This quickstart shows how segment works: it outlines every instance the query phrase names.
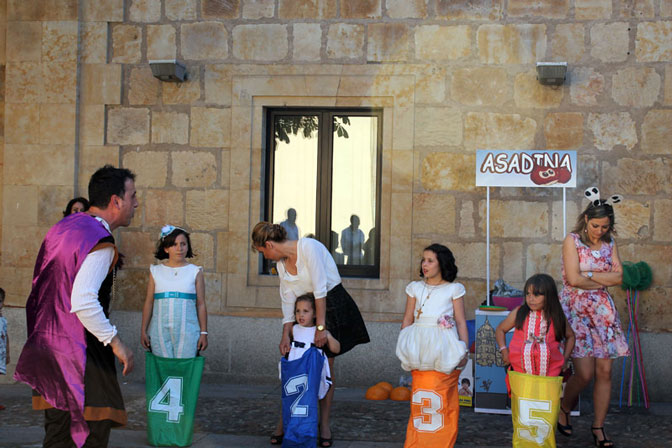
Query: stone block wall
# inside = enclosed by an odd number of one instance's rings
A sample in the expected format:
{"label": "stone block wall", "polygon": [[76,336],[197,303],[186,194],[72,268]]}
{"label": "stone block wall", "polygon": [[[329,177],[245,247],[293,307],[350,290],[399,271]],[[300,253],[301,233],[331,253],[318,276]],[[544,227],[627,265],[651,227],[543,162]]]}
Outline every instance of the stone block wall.
{"label": "stone block wall", "polygon": [[[654,268],[654,286],[643,295],[640,325],[649,332],[672,331],[672,314],[667,305],[672,294],[672,150],[672,1],[564,0],[549,2],[486,0],[460,2],[437,0],[0,0],[0,156],[2,183],[0,285],[8,291],[8,305],[23,307],[39,242],[71,196],[86,193],[86,181],[95,168],[110,162],[136,171],[140,206],[130,227],[116,233],[127,263],[119,278],[117,309],[140,311],[153,249],[160,227],[167,222],[190,229],[198,263],[205,267],[209,313],[237,316],[279,317],[277,279],[258,275],[258,258],[249,251],[249,230],[261,217],[264,108],[272,106],[373,107],[383,108],[381,278],[344,280],[369,321],[398,321],[405,304],[404,286],[415,277],[422,247],[439,241],[453,248],[467,294],[468,316],[485,297],[485,189],[474,187],[475,149],[567,149],[579,152],[578,188],[566,191],[568,228],[585,205],[581,191],[594,184],[607,194],[624,194],[625,202],[616,209],[619,247],[623,260],[646,261]],[[501,277],[519,288],[528,276],[542,270],[560,279],[560,257],[563,229],[560,189],[493,189],[491,193],[492,280]],[[148,60],[176,58],[186,63],[189,79],[183,83],[162,83],[151,76]],[[566,83],[557,89],[538,84],[535,71],[536,61],[567,61],[570,67]],[[624,293],[614,289],[616,300],[623,313]]]}

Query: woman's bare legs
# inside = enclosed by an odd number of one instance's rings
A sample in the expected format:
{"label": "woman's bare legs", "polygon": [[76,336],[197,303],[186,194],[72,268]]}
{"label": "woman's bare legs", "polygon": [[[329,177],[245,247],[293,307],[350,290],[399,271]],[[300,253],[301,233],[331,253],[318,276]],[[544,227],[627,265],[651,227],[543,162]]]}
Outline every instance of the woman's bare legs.
{"label": "woman's bare legs", "polygon": [[[610,401],[611,387],[611,380],[613,359],[606,359],[587,357],[585,358],[573,358],[575,373],[567,383],[561,405],[565,411],[571,411],[576,404],[580,393],[590,382],[594,377],[593,394],[594,418],[592,426],[596,428],[602,428],[608,411]],[[559,412],[558,420],[561,425],[566,425],[568,422],[563,412]],[[592,431],[600,441],[604,439],[602,431]]]}
{"label": "woman's bare legs", "polygon": [[332,437],[330,426],[330,414],[334,393],[335,386],[334,375],[334,358],[328,358],[331,375],[332,384],[324,398],[320,402],[319,407],[320,405],[319,431],[320,437],[324,439],[331,439]]}
{"label": "woman's bare legs", "polygon": [[[595,379],[593,387],[593,397],[594,413],[593,428],[603,428],[610,402],[611,386],[611,379],[613,359],[595,359]],[[606,434],[602,431],[593,431],[598,441],[603,440]]]}
{"label": "woman's bare legs", "polygon": [[[585,358],[573,358],[573,362],[575,373],[571,376],[566,385],[563,398],[561,402],[561,408],[568,412],[574,409],[580,393],[590,382],[593,378],[595,371],[595,360],[590,356]],[[558,422],[563,426],[569,423],[567,416],[561,411],[558,416]]]}
{"label": "woman's bare legs", "polygon": [[280,413],[280,417],[275,429],[272,433],[272,435],[277,436],[275,435],[279,436],[283,435],[284,431],[283,427],[282,412]]}

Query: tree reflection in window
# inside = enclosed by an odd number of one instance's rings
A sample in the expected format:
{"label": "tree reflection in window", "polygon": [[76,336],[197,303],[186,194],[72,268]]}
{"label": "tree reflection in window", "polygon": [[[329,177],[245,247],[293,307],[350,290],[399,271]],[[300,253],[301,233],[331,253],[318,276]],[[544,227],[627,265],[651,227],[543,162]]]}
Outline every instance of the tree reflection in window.
{"label": "tree reflection in window", "polygon": [[[290,144],[290,135],[296,135],[300,132],[304,138],[312,138],[319,127],[318,116],[279,116],[275,123],[275,138],[287,144]],[[349,135],[345,126],[350,125],[350,121],[348,117],[337,117],[334,121],[334,131],[339,137],[348,138]]]}

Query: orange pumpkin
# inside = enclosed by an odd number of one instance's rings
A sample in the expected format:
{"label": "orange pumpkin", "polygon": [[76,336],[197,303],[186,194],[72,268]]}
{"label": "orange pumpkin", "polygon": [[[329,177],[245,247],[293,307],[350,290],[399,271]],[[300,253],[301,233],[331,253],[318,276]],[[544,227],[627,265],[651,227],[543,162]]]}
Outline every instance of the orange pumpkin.
{"label": "orange pumpkin", "polygon": [[365,396],[366,399],[371,400],[384,400],[388,399],[390,395],[389,391],[382,387],[376,385],[367,389]]}
{"label": "orange pumpkin", "polygon": [[391,392],[392,391],[394,387],[388,382],[383,381],[376,384],[375,386],[383,387],[385,389],[389,392]]}
{"label": "orange pumpkin", "polygon": [[390,399],[394,401],[409,401],[411,397],[411,391],[406,387],[396,387],[391,391],[390,395]]}

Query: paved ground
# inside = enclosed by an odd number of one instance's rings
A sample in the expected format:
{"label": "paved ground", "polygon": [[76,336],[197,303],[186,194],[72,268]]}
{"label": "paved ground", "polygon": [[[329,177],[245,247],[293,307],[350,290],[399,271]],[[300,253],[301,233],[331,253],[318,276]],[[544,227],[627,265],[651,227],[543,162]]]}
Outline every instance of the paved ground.
{"label": "paved ground", "polygon": [[[279,412],[279,387],[229,384],[202,384],[195,424],[194,448],[226,447],[237,448],[269,447],[268,436],[272,430]],[[389,401],[375,402],[364,400],[364,390],[351,388],[344,389],[338,388],[336,394],[332,414],[332,429],[335,439],[335,448],[402,448],[409,411],[409,404]],[[672,404],[654,403],[650,409],[612,407],[607,423],[607,430],[619,448],[641,447],[652,448],[667,448],[672,446]],[[0,447],[41,447],[43,413],[30,410],[30,391],[25,385],[12,385],[0,385],[0,404],[7,406],[0,414]],[[462,408],[457,446],[461,448],[511,447],[511,416],[474,413],[470,408]],[[129,417],[129,425],[123,429],[113,430],[110,447],[146,447],[144,384],[122,384]],[[592,447],[590,432],[591,417],[590,404],[584,401],[585,415],[573,419],[575,436],[569,439],[557,434],[558,448]]]}

